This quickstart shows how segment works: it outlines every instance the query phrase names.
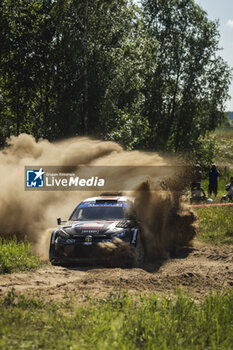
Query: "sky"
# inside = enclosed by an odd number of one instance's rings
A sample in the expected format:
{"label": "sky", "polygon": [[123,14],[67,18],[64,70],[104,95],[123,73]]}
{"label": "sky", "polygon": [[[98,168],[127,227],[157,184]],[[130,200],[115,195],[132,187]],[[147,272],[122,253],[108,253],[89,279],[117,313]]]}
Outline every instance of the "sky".
{"label": "sky", "polygon": [[[228,64],[233,69],[233,0],[196,0],[195,2],[204,10],[207,12],[208,18],[212,20],[217,19],[219,20],[220,44],[219,45],[222,49],[219,54]],[[229,94],[232,98],[226,102],[226,111],[233,111],[233,110],[233,79],[229,90]]]}

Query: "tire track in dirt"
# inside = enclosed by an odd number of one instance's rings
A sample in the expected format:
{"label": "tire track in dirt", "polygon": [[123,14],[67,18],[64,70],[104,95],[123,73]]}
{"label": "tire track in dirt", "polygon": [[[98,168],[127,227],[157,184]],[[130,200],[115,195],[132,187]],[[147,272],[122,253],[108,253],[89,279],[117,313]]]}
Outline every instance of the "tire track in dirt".
{"label": "tire track in dirt", "polygon": [[56,266],[52,266],[48,264],[35,271],[26,273],[15,273],[7,275],[1,275],[0,280],[0,295],[4,295],[14,287],[16,292],[42,297],[46,300],[64,300],[65,296],[73,295],[79,303],[83,301],[88,297],[102,297],[110,293],[120,293],[126,290],[133,294],[148,293],[158,293],[161,295],[174,295],[176,287],[185,289],[198,299],[203,297],[211,290],[219,290],[220,292],[233,287],[233,246],[220,247],[206,246],[196,242],[193,249],[188,248],[180,250],[175,257],[163,261],[161,260],[153,264],[149,264],[145,265],[141,268],[117,268],[95,267],[84,267],[68,268]]}

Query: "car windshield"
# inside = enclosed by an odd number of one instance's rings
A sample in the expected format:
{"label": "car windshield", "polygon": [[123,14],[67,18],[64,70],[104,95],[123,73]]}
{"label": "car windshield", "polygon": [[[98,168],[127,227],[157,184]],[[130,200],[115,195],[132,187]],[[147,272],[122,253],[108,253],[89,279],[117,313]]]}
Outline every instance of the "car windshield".
{"label": "car windshield", "polygon": [[121,220],[125,218],[126,216],[126,208],[121,206],[95,206],[91,207],[78,207],[73,213],[70,218],[70,220],[76,221],[99,220]]}

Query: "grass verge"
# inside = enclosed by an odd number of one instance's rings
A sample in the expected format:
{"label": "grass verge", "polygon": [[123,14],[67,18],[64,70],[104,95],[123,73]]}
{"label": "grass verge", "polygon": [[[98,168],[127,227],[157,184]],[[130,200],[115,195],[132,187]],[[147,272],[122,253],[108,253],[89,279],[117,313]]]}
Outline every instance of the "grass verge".
{"label": "grass verge", "polygon": [[[233,244],[233,206],[222,206],[217,207],[213,206],[214,207],[201,207],[193,209],[198,215],[200,222],[200,232],[197,238],[202,241],[207,243],[218,244]],[[230,177],[233,176],[233,173],[228,171],[223,173],[221,170],[221,177],[219,178],[218,189],[218,193],[216,199],[212,194],[213,203],[220,203],[222,196],[226,194],[225,186],[229,181]],[[202,181],[202,185],[208,197],[208,185],[209,181],[208,178]]]}
{"label": "grass verge", "polygon": [[157,295],[150,295],[133,297],[127,294],[119,296],[110,295],[104,299],[98,300],[92,299],[83,306],[75,306],[74,302],[46,304],[42,301],[16,295],[13,290],[4,298],[0,299],[1,314],[0,319],[0,350],[21,349],[62,349],[102,349],[180,349],[233,349],[233,290],[223,295],[217,294],[211,294],[200,303],[196,303],[192,298],[178,291],[176,301],[164,296],[160,301]]}
{"label": "grass verge", "polygon": [[200,231],[198,237],[198,239],[207,243],[217,244],[233,244],[233,206],[225,206],[221,207],[212,207],[194,208],[197,213],[200,221]]}
{"label": "grass verge", "polygon": [[6,273],[10,273],[18,271],[23,271],[27,270],[34,269],[42,265],[42,261],[31,253],[30,244],[23,242],[19,243],[15,240],[5,241],[7,240],[0,239],[0,274]]}

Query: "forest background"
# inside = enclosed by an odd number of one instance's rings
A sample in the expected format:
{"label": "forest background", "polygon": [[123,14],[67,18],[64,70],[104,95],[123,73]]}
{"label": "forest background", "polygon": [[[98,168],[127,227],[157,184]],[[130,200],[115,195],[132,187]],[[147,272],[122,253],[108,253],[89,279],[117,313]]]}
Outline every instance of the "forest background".
{"label": "forest background", "polygon": [[43,138],[53,141],[66,137],[85,135],[118,142],[128,150],[138,149],[187,154],[204,163],[210,163],[214,160],[218,146],[216,137],[212,132],[226,121],[225,104],[232,75],[227,63],[222,59],[219,47],[218,22],[209,20],[206,13],[192,0],[142,0],[140,4],[124,0],[2,0],[0,7],[0,147],[4,146],[8,137],[22,133],[32,134],[36,139]]}

